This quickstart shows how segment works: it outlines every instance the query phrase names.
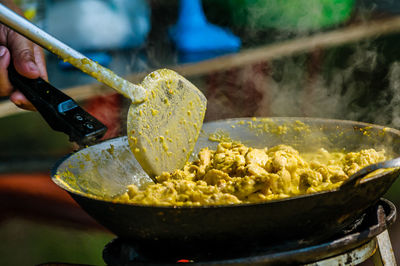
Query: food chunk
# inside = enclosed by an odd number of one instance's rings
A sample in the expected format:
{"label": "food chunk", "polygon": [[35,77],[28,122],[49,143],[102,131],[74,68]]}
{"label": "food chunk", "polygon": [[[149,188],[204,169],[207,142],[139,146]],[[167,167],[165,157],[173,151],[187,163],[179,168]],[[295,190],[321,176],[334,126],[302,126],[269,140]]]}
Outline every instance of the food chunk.
{"label": "food chunk", "polygon": [[196,161],[188,162],[183,168],[170,173],[164,173],[157,177],[158,184],[150,184],[145,189],[140,189],[134,185],[128,186],[125,194],[114,199],[118,202],[150,205],[173,206],[191,206],[250,203],[279,199],[326,190],[334,189],[340,186],[349,176],[367,165],[386,160],[384,151],[377,151],[373,149],[366,149],[355,152],[344,153],[340,152],[330,152],[322,148],[313,153],[302,154],[291,146],[285,145],[279,145],[269,148],[260,149],[249,147],[239,143],[227,142],[220,142],[215,151],[205,148],[200,151]]}

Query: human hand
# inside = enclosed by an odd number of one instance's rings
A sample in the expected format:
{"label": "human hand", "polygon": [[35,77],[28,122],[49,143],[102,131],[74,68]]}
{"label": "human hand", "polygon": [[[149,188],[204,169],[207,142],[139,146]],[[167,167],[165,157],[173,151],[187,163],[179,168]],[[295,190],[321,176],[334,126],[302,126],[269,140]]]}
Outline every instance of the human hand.
{"label": "human hand", "polygon": [[[9,96],[9,99],[19,107],[29,110],[36,110],[33,106],[18,89],[13,87],[8,78],[8,69],[7,71],[11,59],[17,72],[23,76],[33,79],[40,77],[47,80],[47,73],[44,54],[42,48],[27,39],[4,25],[0,24],[0,96]],[[17,7],[8,1],[0,1],[5,4],[11,9],[20,14],[22,13]]]}

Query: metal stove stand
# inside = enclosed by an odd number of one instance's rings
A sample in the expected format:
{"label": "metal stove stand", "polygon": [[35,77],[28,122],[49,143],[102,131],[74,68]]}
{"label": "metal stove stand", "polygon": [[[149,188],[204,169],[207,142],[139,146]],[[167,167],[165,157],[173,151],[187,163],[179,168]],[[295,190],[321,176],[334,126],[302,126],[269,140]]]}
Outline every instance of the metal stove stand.
{"label": "metal stove stand", "polygon": [[363,245],[355,249],[339,255],[316,262],[305,264],[303,266],[321,266],[344,265],[356,265],[361,263],[372,257],[375,266],[393,266],[397,265],[391,244],[388,231],[386,230],[374,238],[370,241]]}
{"label": "metal stove stand", "polygon": [[173,247],[165,247],[162,254],[152,247],[143,248],[131,242],[117,238],[107,244],[103,251],[103,258],[106,264],[111,266],[146,265],[172,265],[183,262],[188,262],[192,265],[305,265],[309,266],[342,265],[357,265],[372,257],[374,264],[392,266],[397,264],[395,258],[387,229],[396,220],[396,209],[393,203],[385,199],[380,199],[377,204],[369,208],[365,213],[359,223],[326,241],[311,244],[307,241],[299,240],[281,246],[267,247],[260,245],[242,251],[242,247],[250,245],[242,243],[239,247],[231,247],[227,245],[220,249],[210,248],[206,249],[202,246],[193,247],[193,252],[189,254],[169,253],[164,250],[169,249],[172,253]]}

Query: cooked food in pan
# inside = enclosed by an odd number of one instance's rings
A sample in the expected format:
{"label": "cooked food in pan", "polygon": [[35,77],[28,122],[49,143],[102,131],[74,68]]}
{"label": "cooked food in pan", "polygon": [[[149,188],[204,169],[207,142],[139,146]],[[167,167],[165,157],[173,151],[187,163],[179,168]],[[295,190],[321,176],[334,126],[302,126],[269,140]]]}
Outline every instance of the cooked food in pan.
{"label": "cooked food in pan", "polygon": [[351,175],[367,165],[386,160],[384,150],[366,149],[355,152],[329,152],[322,148],[314,153],[302,154],[291,146],[285,145],[280,145],[269,148],[259,149],[248,147],[240,143],[228,142],[221,142],[214,151],[204,147],[199,153],[197,160],[186,164],[183,169],[177,170],[171,173],[164,173],[156,177],[158,184],[150,184],[142,190],[133,184],[127,187],[127,192],[113,199],[117,202],[151,205],[172,206],[193,206],[250,203],[262,202],[337,188]]}

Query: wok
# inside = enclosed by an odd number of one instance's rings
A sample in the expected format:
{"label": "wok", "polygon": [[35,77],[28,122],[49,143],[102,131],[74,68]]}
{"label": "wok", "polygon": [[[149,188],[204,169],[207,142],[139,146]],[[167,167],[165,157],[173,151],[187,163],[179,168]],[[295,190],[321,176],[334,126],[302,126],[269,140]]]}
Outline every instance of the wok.
{"label": "wok", "polygon": [[[399,175],[399,169],[386,170],[365,178],[355,186],[344,186],[335,190],[252,204],[191,207],[165,207],[115,203],[111,202],[112,196],[124,192],[126,185],[133,183],[140,186],[152,181],[141,168],[130,151],[126,137],[120,137],[83,149],[60,160],[52,172],[52,180],[59,186],[68,192],[84,210],[100,223],[118,236],[143,244],[184,246],[193,243],[204,245],[219,243],[257,243],[261,242],[265,245],[296,241],[304,243],[323,240],[343,231],[360,220],[364,211],[379,200]],[[269,147],[283,143],[291,145],[300,151],[306,152],[322,147],[331,150],[340,150],[353,151],[365,148],[385,149],[390,157],[398,157],[400,153],[400,131],[376,125],[358,122],[312,118],[274,118],[266,119],[239,118],[205,123],[192,157],[203,147],[215,148],[218,142],[210,141],[210,137],[236,140],[253,147]]]}

